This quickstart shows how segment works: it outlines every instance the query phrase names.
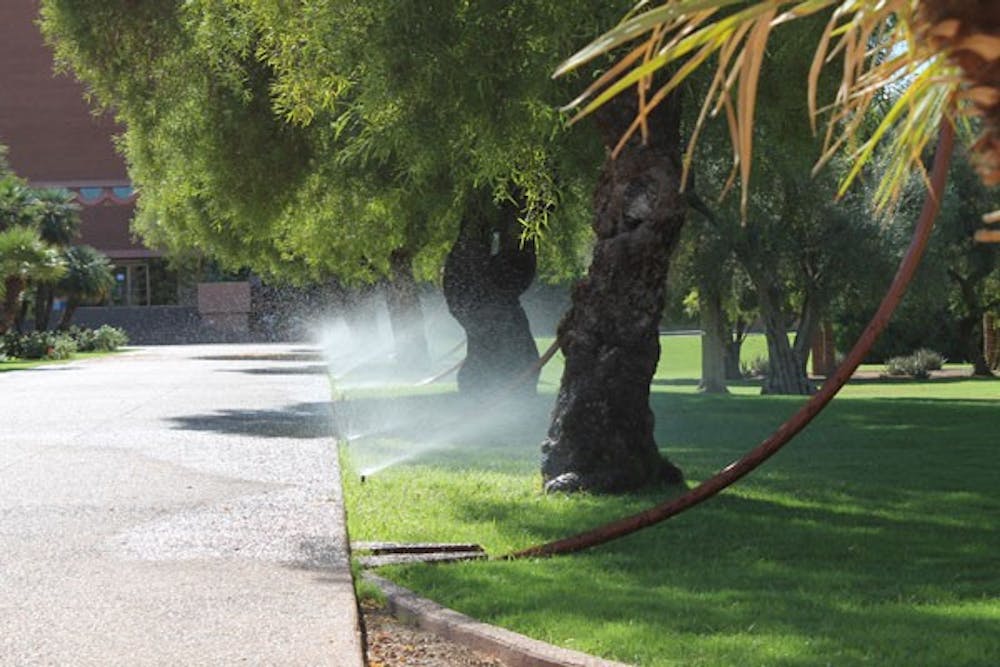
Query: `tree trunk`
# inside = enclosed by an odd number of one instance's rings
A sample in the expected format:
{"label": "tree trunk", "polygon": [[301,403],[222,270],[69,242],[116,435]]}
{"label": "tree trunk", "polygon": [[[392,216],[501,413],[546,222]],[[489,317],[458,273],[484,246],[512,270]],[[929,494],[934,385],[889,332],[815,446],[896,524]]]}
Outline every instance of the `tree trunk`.
{"label": "tree trunk", "polygon": [[480,199],[469,206],[461,223],[459,234],[445,262],[443,277],[443,291],[449,311],[466,332],[466,356],[457,378],[459,391],[464,394],[480,396],[496,392],[535,393],[538,370],[526,377],[540,357],[525,313],[520,302],[520,295],[529,287],[535,276],[536,256],[533,243],[521,241],[517,207],[512,203],[496,204],[488,193],[480,193]]}
{"label": "tree trunk", "polygon": [[812,374],[820,376],[830,376],[835,370],[836,366],[834,337],[831,323],[827,321],[818,327],[812,341],[811,351],[812,357]]}
{"label": "tree trunk", "polygon": [[[686,202],[679,193],[680,169],[679,103],[671,98],[651,112],[649,140],[645,146],[634,136],[615,159],[606,158],[594,196],[596,241],[588,275],[573,288],[571,308],[559,325],[559,338],[565,359],[565,368],[547,439],[542,444],[542,472],[546,491],[624,492],[652,483],[682,483],[682,472],[661,455],[654,437],[654,416],[649,405],[649,386],[660,355],[658,328],[662,312],[668,264],[685,219]],[[636,113],[634,96],[624,94],[607,103],[596,115],[606,148],[615,145]]]}
{"label": "tree trunk", "polygon": [[781,301],[774,284],[763,280],[758,283],[758,291],[761,315],[764,323],[768,350],[768,371],[762,390],[762,394],[797,395],[810,395],[814,390],[806,374],[805,361],[789,343],[785,315],[780,306]]}
{"label": "tree trunk", "polygon": [[745,339],[743,326],[739,326],[729,332],[726,339],[724,365],[725,363],[725,378],[728,380],[742,380],[741,357],[742,345]]}
{"label": "tree trunk", "polygon": [[808,361],[811,344],[820,328],[822,320],[820,313],[816,307],[816,297],[807,293],[804,305],[800,314],[798,327],[794,339],[793,350],[800,365],[800,374],[811,388],[810,393],[815,389],[808,380]]}
{"label": "tree trunk", "polygon": [[983,344],[984,336],[984,316],[976,286],[985,276],[978,275],[963,276],[956,271],[948,270],[949,275],[958,286],[964,308],[968,315],[959,319],[957,324],[958,332],[968,361],[973,365],[973,376],[992,376],[991,365],[986,356]]}
{"label": "tree trunk", "polygon": [[4,280],[5,288],[4,299],[2,313],[0,313],[0,334],[8,332],[13,325],[18,315],[21,292],[24,288],[24,282],[20,277],[14,276],[9,276]]}
{"label": "tree trunk", "polygon": [[77,299],[71,297],[68,298],[57,328],[60,331],[65,331],[69,329],[76,310],[79,307],[80,303]]}
{"label": "tree trunk", "polygon": [[984,347],[984,355],[991,369],[1000,370],[1000,345],[997,344],[998,334],[998,329],[993,315],[989,314],[983,315]]}
{"label": "tree trunk", "polygon": [[42,284],[37,286],[35,293],[34,316],[34,327],[36,331],[46,331],[49,327],[54,297],[54,288],[50,285]]}
{"label": "tree trunk", "polygon": [[974,376],[993,377],[991,366],[984,353],[985,349],[982,343],[984,339],[982,326],[984,319],[979,311],[959,320],[958,329],[967,357],[973,368],[972,372]]}
{"label": "tree trunk", "polygon": [[729,334],[726,330],[721,294],[710,285],[702,285],[699,290],[701,323],[704,332],[701,342],[701,378],[698,390],[705,393],[729,393],[726,384],[726,347]]}
{"label": "tree trunk", "polygon": [[399,249],[390,254],[391,277],[386,287],[386,303],[394,339],[397,365],[406,371],[417,371],[423,373],[429,369],[430,361],[422,311],[417,285],[413,275],[411,254],[407,250]]}

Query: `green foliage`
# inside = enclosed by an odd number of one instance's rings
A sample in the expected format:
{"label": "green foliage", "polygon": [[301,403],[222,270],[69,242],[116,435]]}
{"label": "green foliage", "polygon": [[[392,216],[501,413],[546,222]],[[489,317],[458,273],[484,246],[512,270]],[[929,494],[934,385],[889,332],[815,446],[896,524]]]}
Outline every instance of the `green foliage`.
{"label": "green foliage", "polygon": [[15,226],[34,226],[37,222],[37,209],[34,205],[32,191],[21,179],[9,173],[0,173],[0,231]]}
{"label": "green foliage", "polygon": [[0,353],[9,358],[35,360],[39,359],[58,360],[70,359],[78,352],[112,352],[127,344],[128,340],[127,334],[121,329],[108,325],[104,325],[95,330],[77,327],[72,327],[67,331],[38,331],[22,333],[12,331],[0,336]]}
{"label": "green foliage", "polygon": [[740,369],[743,376],[748,379],[754,379],[766,377],[770,371],[769,359],[765,356],[756,356],[740,363]]}
{"label": "green foliage", "polygon": [[103,325],[96,330],[92,329],[73,326],[66,331],[67,335],[75,341],[78,350],[82,352],[111,352],[128,344],[128,336],[124,330],[108,325]]}
{"label": "green foliage", "polygon": [[107,297],[115,283],[109,259],[101,252],[89,246],[81,245],[67,248],[64,253],[66,264],[66,272],[58,284],[58,288],[71,299],[80,302],[92,300],[101,300]]}
{"label": "green foliage", "polygon": [[910,355],[894,357],[887,360],[885,364],[886,374],[893,376],[909,376],[919,379],[925,379],[929,377],[929,372],[941,370],[945,361],[942,355],[929,349],[922,348]]}
{"label": "green foliage", "polygon": [[[905,356],[918,347],[930,347],[940,351],[950,359],[970,361],[971,350],[981,346],[981,332],[977,328],[985,312],[1000,312],[1000,246],[974,243],[973,238],[981,213],[992,205],[1000,191],[982,186],[966,159],[956,159],[953,164],[932,240],[913,285],[884,334],[871,350],[867,363],[879,363],[892,357]],[[872,232],[878,236],[883,258],[871,264],[872,276],[857,289],[840,294],[835,309],[838,348],[847,349],[857,338],[891,278],[894,266],[908,243],[913,221],[919,213],[924,185],[921,179],[914,178],[892,217],[885,218]],[[869,174],[871,182],[863,184],[874,188],[877,178]]]}
{"label": "green foliage", "polygon": [[46,331],[26,333],[8,332],[2,336],[2,348],[6,356],[24,359],[39,359],[62,360],[71,358],[77,351],[76,341],[70,336],[59,332]]}
{"label": "green foliage", "polygon": [[[6,308],[14,309],[19,306],[24,287],[30,282],[38,284],[49,283],[59,278],[65,270],[65,263],[56,246],[77,234],[78,218],[64,191],[29,188],[21,179],[0,169],[0,298],[4,298]],[[0,330],[5,330],[13,320],[14,313],[5,310],[2,314]]]}
{"label": "green foliage", "polygon": [[[562,55],[622,8],[596,3],[586,11],[549,1],[481,2],[390,0],[328,3],[315,0],[289,4],[271,0],[163,2],[135,7],[120,0],[46,0],[42,4],[43,29],[63,66],[72,68],[104,105],[115,110],[127,129],[121,143],[134,182],[142,190],[136,226],[147,242],[179,253],[195,249],[215,257],[230,268],[249,266],[263,274],[298,281],[335,274],[344,280],[371,280],[387,271],[390,251],[407,247],[423,277],[435,277],[472,192],[492,193],[497,199],[514,198],[522,207],[526,230],[548,232],[540,250],[543,274],[557,279],[580,269],[590,192],[601,149],[589,132],[569,131],[555,107],[573,84],[552,84],[549,74]],[[114,26],[116,40],[103,37],[108,26]]]}
{"label": "green foliage", "polygon": [[65,265],[57,249],[45,243],[40,237],[36,229],[26,226],[19,225],[0,230],[0,276],[7,278],[15,278],[25,281],[31,279],[41,281],[49,281],[57,278],[65,272]]}
{"label": "green foliage", "polygon": [[42,239],[49,244],[57,246],[67,246],[78,236],[80,224],[80,206],[75,203],[74,196],[68,190],[44,188],[33,190],[35,211],[39,233]]}

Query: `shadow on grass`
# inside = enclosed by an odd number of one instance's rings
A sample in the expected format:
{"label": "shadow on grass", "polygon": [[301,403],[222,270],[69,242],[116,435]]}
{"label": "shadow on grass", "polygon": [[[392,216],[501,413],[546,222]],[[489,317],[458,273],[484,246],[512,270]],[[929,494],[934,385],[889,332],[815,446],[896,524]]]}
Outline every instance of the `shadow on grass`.
{"label": "shadow on grass", "polygon": [[335,435],[329,402],[295,403],[277,410],[251,410],[229,409],[207,414],[191,415],[171,418],[175,429],[199,431],[209,431],[227,434],[257,436],[271,438],[292,438],[305,439],[331,437]]}
{"label": "shadow on grass", "polygon": [[[544,638],[571,640],[572,647],[639,664],[911,664],[992,665],[1000,651],[1000,576],[996,445],[997,402],[956,398],[840,398],[785,450],[731,490],[670,521],[578,556],[539,561],[393,569],[393,578],[463,612]],[[546,397],[529,416],[533,427],[511,432],[503,447],[472,431],[460,448],[420,458],[418,467],[404,467],[387,484],[405,484],[407,502],[378,510],[378,487],[369,488],[365,511],[438,517],[426,530],[468,526],[472,534],[427,534],[426,539],[478,539],[491,529],[502,543],[520,546],[563,537],[663,501],[665,494],[649,492],[617,497],[541,497],[535,489],[488,489],[464,481],[495,469],[500,458],[530,484],[538,466],[538,430],[547,426]],[[797,408],[802,398],[657,393],[651,397],[660,443],[692,479],[703,479],[758,443]],[[427,468],[456,473],[461,483],[449,491],[444,475],[421,487],[419,478]],[[413,399],[415,412],[430,412],[455,398],[443,396]],[[416,431],[395,443],[400,449],[419,444]]]}
{"label": "shadow on grass", "polygon": [[[1000,650],[998,615],[1000,534],[994,518],[1000,515],[990,436],[927,447],[911,435],[897,443],[895,431],[879,437],[876,423],[866,426],[875,436],[841,425],[839,447],[826,447],[821,439],[803,443],[803,455],[775,462],[777,473],[766,473],[676,519],[584,554],[544,561],[463,565],[455,568],[411,568],[397,573],[402,584],[434,592],[435,598],[468,614],[544,635],[580,637],[595,627],[603,629],[574,647],[641,664],[848,664],[871,661],[881,664],[990,664]],[[508,502],[477,499],[454,507],[455,516],[468,523],[495,522],[513,538],[555,539],[661,500],[648,493],[613,499],[584,498],[527,511]],[[958,405],[961,417],[984,423],[985,407]],[[885,456],[878,443],[907,450],[909,458]],[[927,421],[956,409],[935,406]],[[887,407],[878,418],[901,414],[899,405]],[[857,419],[859,405],[841,409]]]}

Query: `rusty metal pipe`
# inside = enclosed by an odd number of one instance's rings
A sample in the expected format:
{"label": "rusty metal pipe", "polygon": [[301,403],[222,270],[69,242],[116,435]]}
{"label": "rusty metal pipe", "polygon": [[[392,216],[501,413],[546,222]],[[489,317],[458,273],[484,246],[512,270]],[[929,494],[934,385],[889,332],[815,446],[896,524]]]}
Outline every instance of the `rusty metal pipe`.
{"label": "rusty metal pipe", "polygon": [[853,374],[887,324],[906,291],[923,256],[940,206],[940,194],[944,191],[954,140],[954,128],[945,119],[941,125],[931,176],[931,187],[928,191],[910,245],[880,306],[846,358],[817,393],[769,437],[751,451],[687,493],[641,512],[600,526],[577,535],[521,550],[499,557],[504,560],[551,556],[575,552],[612,541],[668,519],[695,506],[720,492],[755,469],[783,447],[815,418],[834,397]]}

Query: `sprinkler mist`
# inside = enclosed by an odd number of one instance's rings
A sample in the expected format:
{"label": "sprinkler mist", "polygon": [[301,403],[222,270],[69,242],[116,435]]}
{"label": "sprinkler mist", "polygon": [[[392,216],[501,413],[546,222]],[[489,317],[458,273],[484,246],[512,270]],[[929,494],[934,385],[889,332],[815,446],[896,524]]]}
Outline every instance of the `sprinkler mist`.
{"label": "sprinkler mist", "polygon": [[423,312],[429,315],[418,325],[426,334],[430,364],[416,360],[403,349],[397,349],[395,335],[400,333],[398,318],[391,321],[384,301],[378,294],[351,304],[344,314],[324,324],[318,334],[337,400],[334,405],[336,430],[358,473],[362,485],[373,474],[426,453],[451,447],[450,437],[441,438],[441,425],[453,419],[454,410],[449,397],[408,390],[444,380],[448,373],[440,373],[442,366],[452,372],[464,346],[464,333],[449,315],[440,298],[423,297]]}

